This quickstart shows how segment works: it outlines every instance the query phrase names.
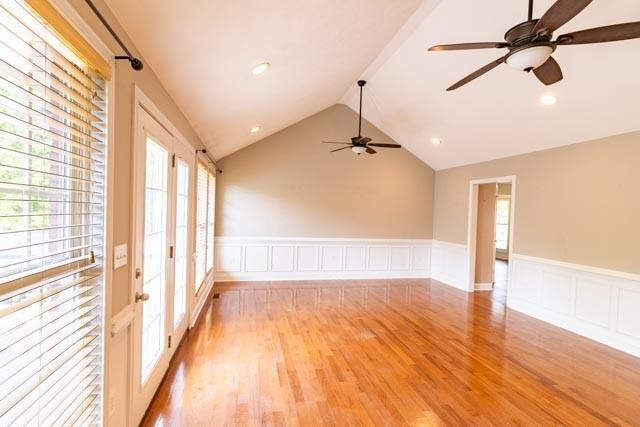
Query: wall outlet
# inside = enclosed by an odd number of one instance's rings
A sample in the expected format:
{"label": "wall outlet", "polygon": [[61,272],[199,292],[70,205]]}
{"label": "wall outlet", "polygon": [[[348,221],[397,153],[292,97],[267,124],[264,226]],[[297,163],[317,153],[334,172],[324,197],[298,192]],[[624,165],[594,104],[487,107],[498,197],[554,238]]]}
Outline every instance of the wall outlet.
{"label": "wall outlet", "polygon": [[127,243],[121,244],[114,247],[113,269],[115,270],[126,265],[128,261],[127,259],[128,252]]}

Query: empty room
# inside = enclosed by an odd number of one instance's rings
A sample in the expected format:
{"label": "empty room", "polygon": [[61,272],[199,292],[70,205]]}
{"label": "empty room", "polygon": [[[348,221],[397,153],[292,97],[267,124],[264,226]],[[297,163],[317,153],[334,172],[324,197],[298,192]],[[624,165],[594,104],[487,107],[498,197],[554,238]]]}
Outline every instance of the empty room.
{"label": "empty room", "polygon": [[634,0],[486,0],[240,0],[0,0],[0,426],[463,426],[627,426],[640,425],[640,1]]}

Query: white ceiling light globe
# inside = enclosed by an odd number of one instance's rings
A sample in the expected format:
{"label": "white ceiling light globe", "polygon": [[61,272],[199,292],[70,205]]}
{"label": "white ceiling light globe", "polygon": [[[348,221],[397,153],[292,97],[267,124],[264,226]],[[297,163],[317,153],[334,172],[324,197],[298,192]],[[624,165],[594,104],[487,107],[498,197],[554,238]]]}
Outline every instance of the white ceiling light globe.
{"label": "white ceiling light globe", "polygon": [[507,64],[513,68],[520,70],[529,70],[537,68],[546,62],[553,52],[553,47],[546,45],[537,45],[539,46],[534,46],[517,51],[508,56],[506,60]]}
{"label": "white ceiling light globe", "polygon": [[366,147],[362,146],[354,146],[351,148],[353,152],[354,153],[358,155],[362,154],[366,151]]}

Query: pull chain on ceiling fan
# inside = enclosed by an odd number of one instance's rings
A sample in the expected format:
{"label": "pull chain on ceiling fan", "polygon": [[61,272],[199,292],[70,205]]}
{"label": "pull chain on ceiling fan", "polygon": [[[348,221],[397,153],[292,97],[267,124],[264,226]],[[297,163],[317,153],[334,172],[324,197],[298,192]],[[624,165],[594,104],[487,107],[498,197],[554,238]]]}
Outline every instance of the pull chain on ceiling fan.
{"label": "pull chain on ceiling fan", "polygon": [[594,0],[557,0],[544,14],[540,19],[533,19],[533,0],[529,0],[528,20],[513,27],[506,32],[505,37],[506,42],[483,42],[439,45],[430,47],[428,51],[437,51],[460,50],[494,48],[500,49],[507,48],[509,52],[505,55],[477,70],[448,88],[447,91],[454,90],[481,76],[499,65],[505,63],[514,68],[528,72],[533,71],[534,75],[545,85],[551,85],[563,79],[561,68],[551,55],[558,46],[610,42],[640,38],[640,22],[633,22],[600,27],[564,34],[552,40],[554,32],[577,15]]}
{"label": "pull chain on ceiling fan", "polygon": [[335,152],[350,148],[354,154],[360,155],[364,153],[373,154],[378,152],[371,147],[386,148],[401,148],[401,145],[397,144],[381,143],[372,142],[372,139],[361,135],[362,131],[362,110],[363,88],[366,84],[366,80],[359,80],[357,83],[360,88],[359,101],[358,135],[351,138],[351,143],[345,142],[322,141],[322,143],[346,145],[347,146],[336,149],[330,151]]}

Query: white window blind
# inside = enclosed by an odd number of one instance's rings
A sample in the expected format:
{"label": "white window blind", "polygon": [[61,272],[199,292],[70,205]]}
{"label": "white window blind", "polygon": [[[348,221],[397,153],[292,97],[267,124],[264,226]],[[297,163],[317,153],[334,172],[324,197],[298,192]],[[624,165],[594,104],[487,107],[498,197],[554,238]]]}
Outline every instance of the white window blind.
{"label": "white window blind", "polygon": [[79,58],[20,0],[0,0],[0,425],[91,425],[101,423],[102,321],[104,223],[105,83],[84,61]]}
{"label": "white window blind", "polygon": [[195,287],[197,292],[207,276],[213,267],[214,226],[215,224],[215,174],[204,164],[199,161],[197,169],[197,204],[196,227],[196,264]]}

